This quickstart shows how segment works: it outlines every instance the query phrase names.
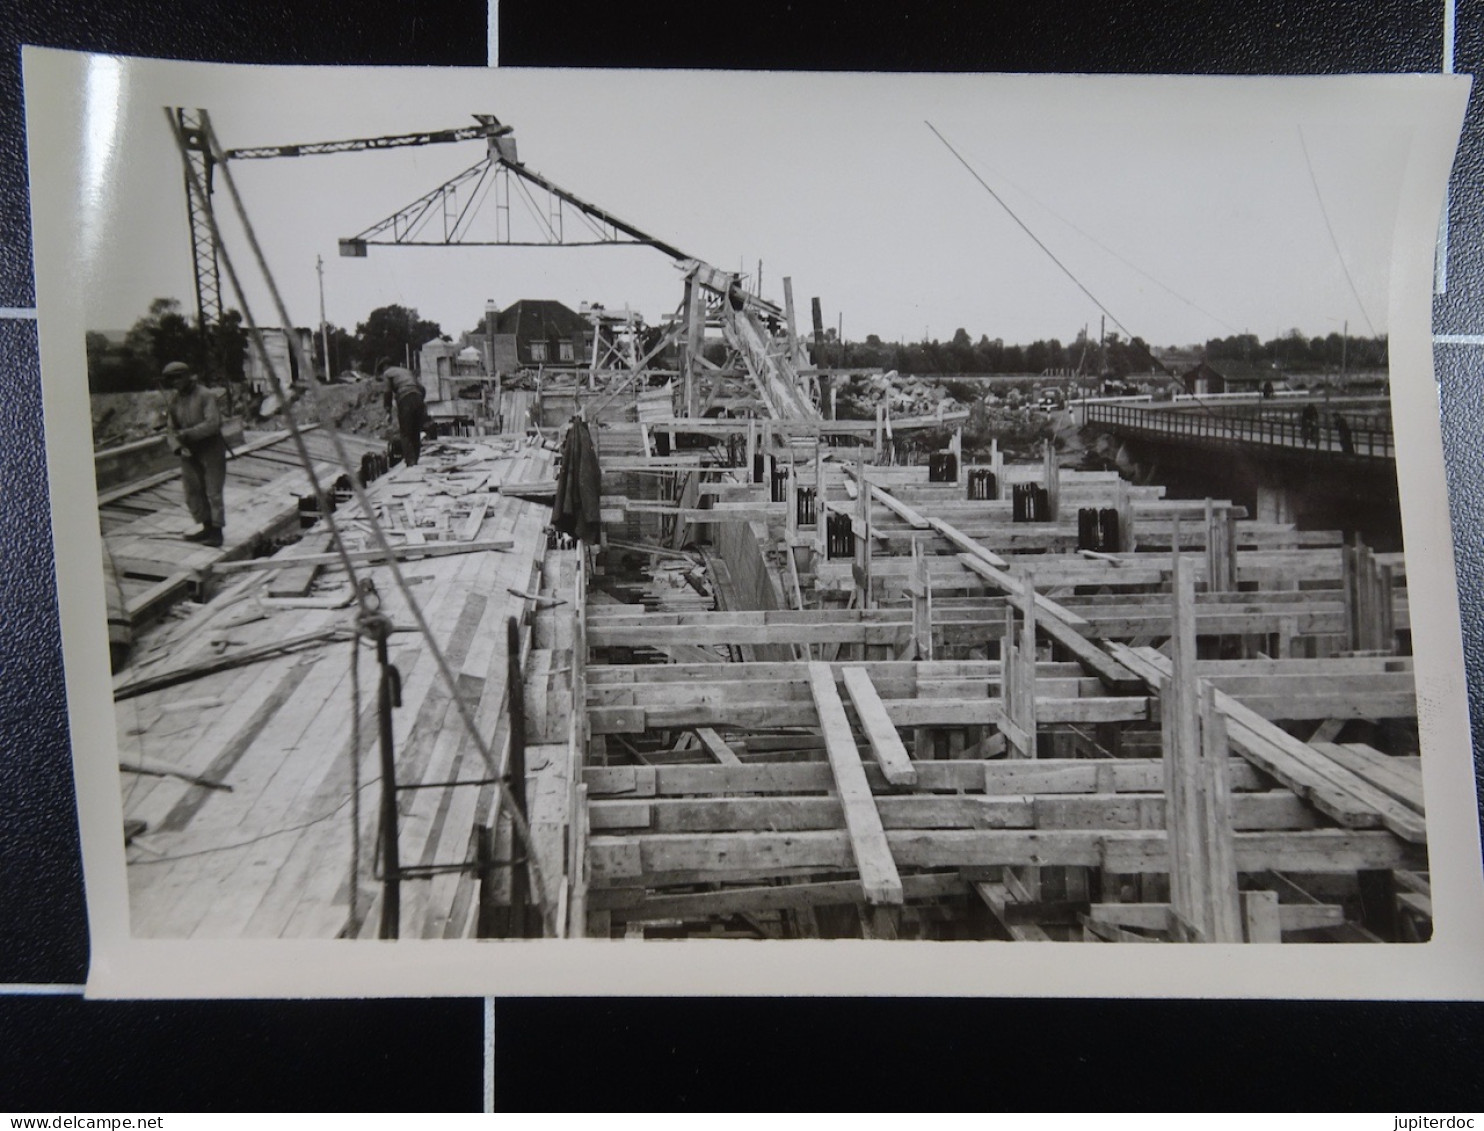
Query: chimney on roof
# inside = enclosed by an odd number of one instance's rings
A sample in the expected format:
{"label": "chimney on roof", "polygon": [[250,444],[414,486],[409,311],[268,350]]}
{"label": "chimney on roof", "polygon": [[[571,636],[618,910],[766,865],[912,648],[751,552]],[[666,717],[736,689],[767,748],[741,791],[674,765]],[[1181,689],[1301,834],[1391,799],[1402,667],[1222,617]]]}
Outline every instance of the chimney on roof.
{"label": "chimney on roof", "polygon": [[499,307],[493,299],[487,299],[485,305],[484,327],[485,331],[484,356],[484,365],[485,373],[491,376],[495,375],[494,341],[496,330],[496,322],[499,312]]}

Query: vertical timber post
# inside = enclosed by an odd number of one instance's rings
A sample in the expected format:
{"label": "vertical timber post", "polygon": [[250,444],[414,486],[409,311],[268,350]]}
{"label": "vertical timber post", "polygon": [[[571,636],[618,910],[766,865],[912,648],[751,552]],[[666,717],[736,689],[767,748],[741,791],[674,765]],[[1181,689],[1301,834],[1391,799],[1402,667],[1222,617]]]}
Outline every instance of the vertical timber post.
{"label": "vertical timber post", "polygon": [[401,705],[401,686],[399,670],[389,661],[387,640],[390,629],[389,623],[376,636],[378,662],[381,674],[378,695],[379,753],[382,782],[380,811],[383,882],[383,898],[379,937],[383,939],[399,938],[400,920],[400,889],[401,873],[398,838],[397,784],[392,719],[392,711]]}
{"label": "vertical timber post", "polygon": [[1238,942],[1243,938],[1243,917],[1237,885],[1228,766],[1229,750],[1224,719],[1216,708],[1214,688],[1197,677],[1194,579],[1179,550],[1179,519],[1172,521],[1172,571],[1173,609],[1171,671],[1160,696],[1168,852],[1171,898],[1169,924],[1172,937],[1181,941]]}
{"label": "vertical timber post", "polygon": [[[515,616],[507,617],[507,696],[509,707],[509,737],[508,784],[512,805],[523,819],[527,816],[526,793],[526,718],[523,679],[521,668],[519,624]],[[513,837],[510,894],[511,901],[510,932],[513,937],[526,937],[530,885],[524,855],[528,848],[517,837]]]}

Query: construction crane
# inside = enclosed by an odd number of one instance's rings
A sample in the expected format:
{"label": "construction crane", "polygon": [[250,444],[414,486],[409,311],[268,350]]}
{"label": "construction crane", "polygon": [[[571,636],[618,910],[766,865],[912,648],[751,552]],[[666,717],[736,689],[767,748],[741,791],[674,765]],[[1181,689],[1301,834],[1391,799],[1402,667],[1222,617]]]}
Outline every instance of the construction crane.
{"label": "construction crane", "polygon": [[[739,275],[717,269],[587,201],[524,165],[519,158],[512,128],[490,114],[473,114],[476,126],[333,141],[214,150],[207,111],[175,109],[189,164],[186,180],[197,304],[208,368],[221,371],[209,354],[212,331],[222,318],[221,290],[210,214],[212,169],[217,162],[323,155],[483,140],[487,151],[478,162],[357,235],[338,241],[341,256],[366,257],[370,246],[650,246],[674,259],[686,275],[686,336],[680,343],[688,375],[699,353],[698,322],[703,306],[720,325],[774,415],[817,414],[799,386],[799,368],[808,364],[796,346],[785,351],[768,348],[768,326],[786,315],[784,310],[743,288]],[[474,220],[492,193],[494,197],[494,234],[487,239],[474,235]],[[517,237],[511,200],[521,201],[536,224],[534,238]],[[581,223],[568,234],[568,216]]]}

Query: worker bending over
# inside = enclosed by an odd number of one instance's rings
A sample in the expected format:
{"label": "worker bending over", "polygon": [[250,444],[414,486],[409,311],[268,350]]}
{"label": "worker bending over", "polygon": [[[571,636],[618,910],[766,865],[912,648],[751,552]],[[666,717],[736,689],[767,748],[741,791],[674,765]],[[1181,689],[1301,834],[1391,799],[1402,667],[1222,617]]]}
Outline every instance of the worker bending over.
{"label": "worker bending over", "polygon": [[382,375],[385,381],[384,398],[386,410],[391,413],[394,405],[405,465],[414,467],[419,463],[422,433],[428,422],[423,388],[418,378],[407,369],[383,363]]}
{"label": "worker bending over", "polygon": [[225,523],[223,494],[226,471],[227,451],[216,394],[200,383],[188,365],[178,361],[165,365],[160,379],[167,391],[165,418],[166,431],[171,449],[180,459],[185,501],[193,518],[202,528],[183,537],[188,541],[221,548]]}

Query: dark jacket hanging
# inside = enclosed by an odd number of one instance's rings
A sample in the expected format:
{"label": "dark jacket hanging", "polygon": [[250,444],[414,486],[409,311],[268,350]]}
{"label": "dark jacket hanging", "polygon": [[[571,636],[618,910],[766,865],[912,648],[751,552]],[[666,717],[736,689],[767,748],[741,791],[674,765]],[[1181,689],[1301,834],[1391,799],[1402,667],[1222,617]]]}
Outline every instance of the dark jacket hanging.
{"label": "dark jacket hanging", "polygon": [[596,543],[600,533],[601,477],[596,450],[586,423],[575,418],[569,426],[563,443],[562,458],[552,516],[552,526],[557,530],[587,543]]}

